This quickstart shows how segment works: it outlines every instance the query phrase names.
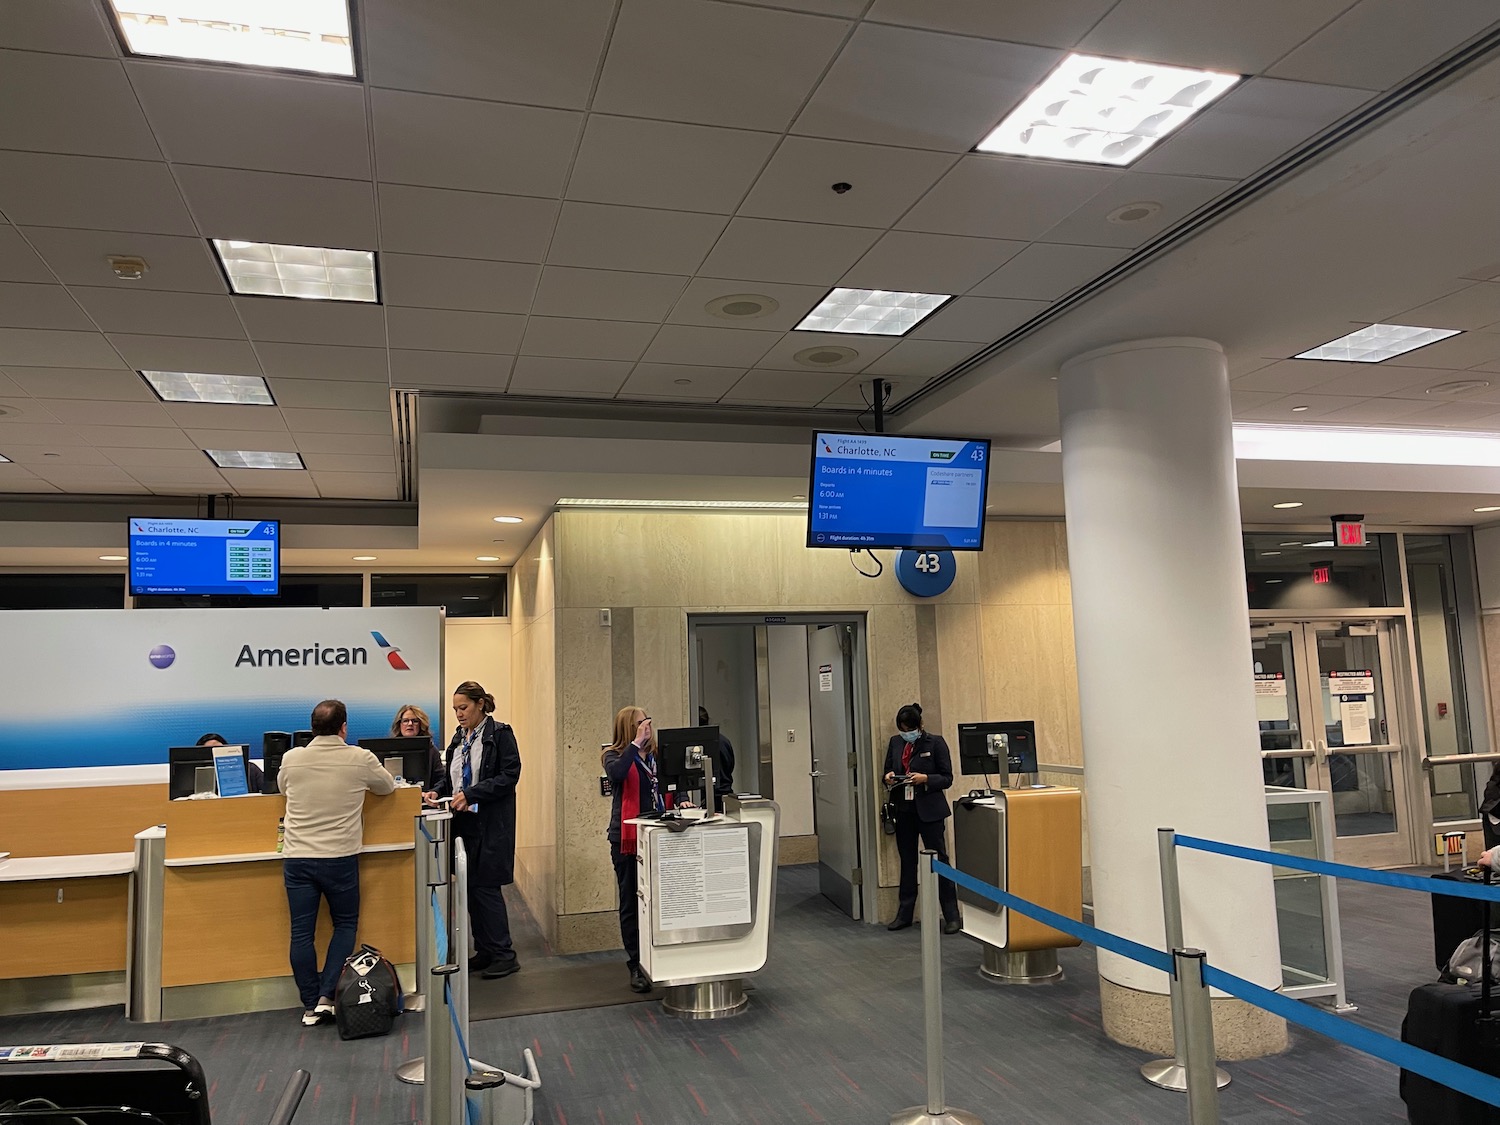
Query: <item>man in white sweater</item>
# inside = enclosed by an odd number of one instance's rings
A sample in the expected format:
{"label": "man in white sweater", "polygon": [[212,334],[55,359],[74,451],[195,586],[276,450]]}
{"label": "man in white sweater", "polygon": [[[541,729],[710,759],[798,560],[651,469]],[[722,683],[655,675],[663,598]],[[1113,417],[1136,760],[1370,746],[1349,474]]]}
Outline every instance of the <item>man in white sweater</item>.
{"label": "man in white sweater", "polygon": [[[394,791],[395,781],[369,750],[347,744],[347,710],[339,700],[324,700],[312,712],[310,728],[315,736],[311,742],[284,755],[277,783],[286,800],[284,823],[284,879],[290,911],[290,964],[304,1008],[302,1022],[306,1027],[334,1020],[333,997],[338,976],[355,943],[359,910],[359,860],[363,831],[362,815],[366,792],[385,795]],[[314,940],[320,898],[327,898],[333,928],[323,966],[319,971]]]}

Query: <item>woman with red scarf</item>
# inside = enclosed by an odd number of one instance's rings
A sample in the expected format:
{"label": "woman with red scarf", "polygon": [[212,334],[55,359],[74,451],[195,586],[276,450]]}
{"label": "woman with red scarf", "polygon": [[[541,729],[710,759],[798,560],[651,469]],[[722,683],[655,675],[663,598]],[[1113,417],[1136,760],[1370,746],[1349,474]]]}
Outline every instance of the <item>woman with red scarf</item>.
{"label": "woman with red scarf", "polygon": [[[949,863],[944,822],[952,813],[943,791],[952,786],[953,774],[950,751],[942,736],[928,732],[922,727],[922,708],[915,703],[900,707],[896,717],[897,734],[889,741],[883,776],[896,810],[895,833],[900,862],[900,882],[897,914],[887,928],[894,931],[911,927],[917,898],[918,842],[935,853],[939,862]],[[954,883],[945,878],[939,880],[939,898],[945,935],[961,932],[961,921]]]}
{"label": "woman with red scarf", "polygon": [[618,712],[615,719],[613,742],[605,746],[601,758],[603,768],[610,781],[613,795],[610,821],[607,832],[618,889],[620,930],[630,975],[630,988],[637,993],[649,992],[654,987],[639,962],[637,826],[627,822],[641,815],[663,811],[664,805],[657,788],[656,765],[656,743],[650,717],[640,707],[626,706]]}

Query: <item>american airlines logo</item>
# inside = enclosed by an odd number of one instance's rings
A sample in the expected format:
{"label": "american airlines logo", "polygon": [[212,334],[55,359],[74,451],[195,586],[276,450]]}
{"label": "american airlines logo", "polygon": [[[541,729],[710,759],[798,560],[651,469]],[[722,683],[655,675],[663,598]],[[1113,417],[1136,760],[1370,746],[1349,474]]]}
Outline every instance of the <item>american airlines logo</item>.
{"label": "american airlines logo", "polygon": [[[243,645],[234,664],[236,668],[247,666],[256,668],[277,667],[336,666],[367,665],[369,652],[364,646],[344,647],[316,643],[302,647],[270,647],[257,649],[248,644]],[[397,647],[392,645],[381,633],[372,631],[371,636],[384,654],[391,668],[400,671],[411,670]],[[159,662],[154,650],[152,661],[158,667],[167,666]]]}
{"label": "american airlines logo", "polygon": [[400,650],[392,645],[378,632],[372,631],[372,636],[376,642],[385,653],[387,660],[391,667],[397,670],[410,670],[403,658],[399,654]]}

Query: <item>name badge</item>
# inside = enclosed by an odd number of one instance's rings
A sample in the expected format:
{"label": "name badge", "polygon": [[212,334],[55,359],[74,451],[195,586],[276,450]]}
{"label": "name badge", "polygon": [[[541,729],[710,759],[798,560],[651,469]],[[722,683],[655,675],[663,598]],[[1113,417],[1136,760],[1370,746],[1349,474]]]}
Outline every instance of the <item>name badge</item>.
{"label": "name badge", "polygon": [[910,784],[904,785],[904,800],[909,801],[914,800],[914,787]]}

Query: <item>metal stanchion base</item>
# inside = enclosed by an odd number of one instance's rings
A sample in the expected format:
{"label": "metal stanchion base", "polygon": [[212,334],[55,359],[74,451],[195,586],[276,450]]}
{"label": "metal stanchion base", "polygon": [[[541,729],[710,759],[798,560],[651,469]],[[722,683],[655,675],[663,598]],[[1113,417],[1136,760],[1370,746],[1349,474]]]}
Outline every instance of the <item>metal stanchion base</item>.
{"label": "metal stanchion base", "polygon": [[1062,980],[1064,975],[1059,965],[1056,950],[1006,951],[985,943],[983,947],[983,957],[979,972],[982,977],[995,983],[1022,985],[1035,985],[1055,983]]}
{"label": "metal stanchion base", "polygon": [[741,979],[730,979],[667,987],[662,1002],[663,1012],[681,1019],[700,1020],[721,1018],[738,1014],[748,1005]]}
{"label": "metal stanchion base", "polygon": [[983,1125],[982,1119],[970,1112],[950,1108],[939,1114],[932,1114],[926,1106],[909,1108],[893,1114],[890,1119],[891,1125]]}
{"label": "metal stanchion base", "polygon": [[403,1011],[407,1013],[420,1013],[426,1010],[426,996],[417,992],[403,996]]}
{"label": "metal stanchion base", "polygon": [[[424,1084],[425,1078],[425,1060],[422,1056],[400,1064],[395,1073],[398,1080],[404,1083],[416,1085]],[[493,1071],[499,1069],[491,1065],[474,1059],[470,1059],[470,1066],[475,1071]]]}
{"label": "metal stanchion base", "polygon": [[[1142,1077],[1150,1083],[1161,1088],[1177,1092],[1185,1092],[1187,1088],[1187,1080],[1186,1067],[1172,1059],[1159,1059],[1143,1064],[1140,1070]],[[1215,1067],[1216,1088],[1222,1089],[1231,1083],[1231,1076],[1221,1068]]]}

